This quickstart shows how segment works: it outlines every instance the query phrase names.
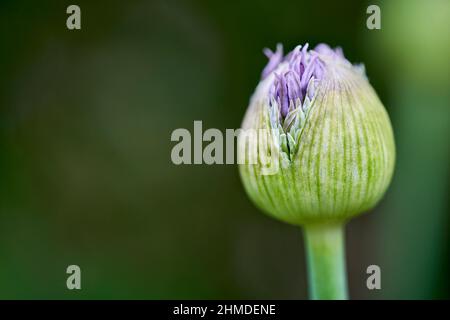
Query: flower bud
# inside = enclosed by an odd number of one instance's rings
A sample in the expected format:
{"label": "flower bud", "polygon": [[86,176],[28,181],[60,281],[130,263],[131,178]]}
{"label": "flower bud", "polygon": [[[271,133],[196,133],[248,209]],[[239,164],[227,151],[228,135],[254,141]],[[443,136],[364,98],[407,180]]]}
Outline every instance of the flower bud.
{"label": "flower bud", "polygon": [[[355,66],[345,59],[341,49],[332,49],[323,43],[308,51],[308,45],[300,46],[284,57],[280,45],[274,54],[269,49],[265,52],[270,61],[262,74],[262,78],[253,95],[242,124],[243,134],[239,136],[238,153],[245,156],[239,168],[244,186],[249,196],[263,211],[285,222],[301,225],[323,222],[343,221],[373,207],[381,198],[389,185],[393,172],[395,157],[395,148],[392,129],[388,115],[377,95],[367,80],[363,66]],[[256,136],[245,133],[249,131],[257,132]]]}

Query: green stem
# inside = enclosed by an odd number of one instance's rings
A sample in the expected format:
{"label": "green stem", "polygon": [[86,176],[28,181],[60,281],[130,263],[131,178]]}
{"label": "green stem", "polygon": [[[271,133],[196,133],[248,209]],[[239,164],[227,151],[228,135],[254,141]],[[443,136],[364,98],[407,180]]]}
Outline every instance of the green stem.
{"label": "green stem", "polygon": [[320,225],[310,225],[304,227],[304,231],[306,247],[310,297],[315,300],[320,299],[343,300],[348,298],[345,261],[344,228],[342,224],[322,224]]}

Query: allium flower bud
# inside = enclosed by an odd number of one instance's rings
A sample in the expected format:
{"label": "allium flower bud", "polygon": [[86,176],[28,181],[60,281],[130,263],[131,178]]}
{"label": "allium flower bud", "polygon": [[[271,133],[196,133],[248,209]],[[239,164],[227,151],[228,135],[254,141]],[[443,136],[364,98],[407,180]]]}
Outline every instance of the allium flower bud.
{"label": "allium flower bud", "polygon": [[[246,155],[245,162],[239,166],[245,188],[250,197],[262,210],[279,219],[297,225],[304,225],[335,221],[340,222],[371,208],[380,200],[389,184],[393,173],[395,154],[393,134],[389,118],[377,95],[367,80],[363,66],[352,65],[344,56],[341,49],[332,49],[324,43],[308,51],[308,45],[297,47],[283,58],[282,46],[278,45],[276,52],[264,51],[270,60],[263,72],[261,81],[252,97],[242,125],[243,130],[256,130],[259,134],[243,136],[238,152]],[[257,159],[253,164],[249,159]]]}

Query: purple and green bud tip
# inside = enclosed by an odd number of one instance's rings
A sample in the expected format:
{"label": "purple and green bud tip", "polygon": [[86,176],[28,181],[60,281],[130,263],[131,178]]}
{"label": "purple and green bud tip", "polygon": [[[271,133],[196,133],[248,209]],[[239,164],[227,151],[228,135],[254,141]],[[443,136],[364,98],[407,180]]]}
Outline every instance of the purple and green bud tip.
{"label": "purple and green bud tip", "polygon": [[[262,72],[262,79],[264,79],[273,72],[276,77],[270,89],[269,100],[271,106],[274,100],[277,104],[281,116],[284,120],[290,110],[303,105],[306,97],[312,100],[314,96],[318,83],[321,79],[324,73],[324,62],[321,60],[320,55],[326,55],[337,59],[341,59],[346,61],[341,48],[331,49],[327,44],[319,44],[312,50],[308,50],[308,44],[298,46],[291,52],[284,57],[282,44],[278,44],[275,53],[268,49],[264,49],[265,55],[269,58],[269,62]],[[281,63],[287,63],[287,68],[280,72],[276,71]]]}

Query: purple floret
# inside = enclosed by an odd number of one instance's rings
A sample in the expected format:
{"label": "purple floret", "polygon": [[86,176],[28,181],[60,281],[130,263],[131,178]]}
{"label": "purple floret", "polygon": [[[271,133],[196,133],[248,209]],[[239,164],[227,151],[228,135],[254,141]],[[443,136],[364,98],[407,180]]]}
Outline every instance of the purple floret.
{"label": "purple floret", "polygon": [[263,70],[261,75],[262,79],[266,78],[272,71],[274,71],[279,64],[283,59],[283,47],[281,44],[277,44],[276,52],[272,52],[270,49],[266,48],[263,51],[266,56],[269,60],[269,61],[266,66]]}
{"label": "purple floret", "polygon": [[[307,94],[312,95],[308,98],[312,99],[314,94],[315,89],[314,85],[308,88],[311,81],[320,81],[324,72],[324,64],[318,55],[328,55],[345,59],[340,48],[334,50],[325,44],[320,44],[313,50],[308,50],[308,43],[304,46],[298,46],[283,58],[283,49],[281,45],[277,45],[277,51],[274,53],[268,49],[263,50],[269,59],[269,61],[262,74],[263,79],[273,72],[275,76],[275,79],[270,90],[269,97],[269,101],[275,100],[279,106],[281,115],[284,119],[288,113],[291,103],[295,106],[298,101],[303,104]],[[288,62],[288,69],[282,73],[274,72],[278,66],[283,62]]]}

